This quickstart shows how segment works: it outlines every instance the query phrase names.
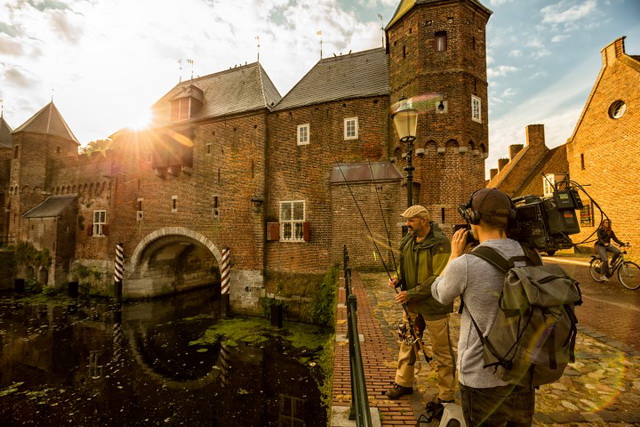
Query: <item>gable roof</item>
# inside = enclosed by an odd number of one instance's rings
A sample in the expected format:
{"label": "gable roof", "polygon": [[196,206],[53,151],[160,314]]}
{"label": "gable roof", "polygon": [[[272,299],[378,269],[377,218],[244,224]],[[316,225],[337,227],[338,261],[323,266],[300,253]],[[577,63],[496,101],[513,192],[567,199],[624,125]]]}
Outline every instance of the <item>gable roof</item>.
{"label": "gable roof", "polygon": [[192,96],[202,103],[202,108],[191,116],[191,119],[200,119],[214,117],[266,108],[270,109],[280,101],[281,96],[260,63],[254,63],[179,83],[152,106],[157,124],[165,124],[171,121],[171,100],[187,96]]}
{"label": "gable roof", "polygon": [[[415,5],[426,4],[433,4],[443,2],[451,2],[451,0],[402,0],[396,9],[392,18],[389,22],[385,28],[385,30],[390,28],[393,25],[411,10]],[[472,4],[489,14],[489,15],[493,13],[490,9],[481,4],[479,0],[467,0]]]}
{"label": "gable roof", "polygon": [[80,145],[78,141],[74,135],[58,110],[53,103],[53,100],[38,112],[19,127],[12,133],[27,132],[51,135],[56,136],[73,141],[77,144]]}
{"label": "gable roof", "polygon": [[[575,138],[590,107],[590,105],[598,89],[606,71],[610,66],[616,62],[621,63],[639,73],[640,73],[640,56],[634,55],[629,55],[625,52],[624,41],[627,36],[622,36],[611,43],[600,51],[603,58],[603,65],[600,70],[598,75],[580,115],[571,135],[566,141],[570,143]],[[614,53],[615,59],[609,59],[606,51],[610,51]]]}
{"label": "gable roof", "polygon": [[12,135],[11,137],[12,130],[8,124],[7,124],[2,115],[0,115],[0,148],[12,148]]}
{"label": "gable roof", "polygon": [[566,152],[566,144],[564,144],[549,150],[536,166],[532,168],[529,174],[522,182],[519,188],[515,190],[513,197],[525,196],[530,194],[543,195],[543,175],[552,173],[565,174],[569,173],[569,167]]}
{"label": "gable roof", "polygon": [[320,60],[283,98],[274,110],[281,110],[343,99],[390,94],[388,57],[383,47],[374,49]]}
{"label": "gable roof", "polygon": [[60,195],[56,196],[51,196],[22,215],[23,218],[37,218],[56,217],[68,206],[75,201],[77,197],[74,195]]}

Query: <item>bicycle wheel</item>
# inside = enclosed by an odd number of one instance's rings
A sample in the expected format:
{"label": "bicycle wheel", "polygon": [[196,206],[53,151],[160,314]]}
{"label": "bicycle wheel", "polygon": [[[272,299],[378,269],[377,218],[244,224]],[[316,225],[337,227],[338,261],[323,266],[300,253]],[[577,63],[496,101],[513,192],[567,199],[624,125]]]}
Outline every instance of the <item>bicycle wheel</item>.
{"label": "bicycle wheel", "polygon": [[592,258],[591,263],[590,261],[589,271],[593,280],[600,283],[603,282],[602,277],[601,271],[602,265],[602,260],[599,258]]}
{"label": "bicycle wheel", "polygon": [[640,266],[630,261],[625,261],[618,270],[618,278],[622,285],[629,289],[634,290],[640,288]]}

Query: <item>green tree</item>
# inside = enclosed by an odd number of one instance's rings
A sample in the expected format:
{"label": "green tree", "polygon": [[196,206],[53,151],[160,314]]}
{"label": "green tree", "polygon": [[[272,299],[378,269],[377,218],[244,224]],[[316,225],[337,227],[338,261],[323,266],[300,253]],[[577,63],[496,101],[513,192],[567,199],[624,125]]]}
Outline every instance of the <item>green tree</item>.
{"label": "green tree", "polygon": [[95,140],[90,142],[85,146],[81,148],[81,154],[90,154],[94,152],[101,152],[103,153],[112,148],[112,139],[101,139]]}

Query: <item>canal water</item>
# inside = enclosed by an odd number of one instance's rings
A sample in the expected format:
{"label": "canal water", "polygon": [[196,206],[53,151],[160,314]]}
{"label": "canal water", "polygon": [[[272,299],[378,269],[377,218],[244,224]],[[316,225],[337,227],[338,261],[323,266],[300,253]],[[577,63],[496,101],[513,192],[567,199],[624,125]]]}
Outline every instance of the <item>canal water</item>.
{"label": "canal water", "polygon": [[[67,299],[56,302],[11,296],[0,298],[0,426],[258,426],[326,426],[326,408],[323,404],[320,391],[323,380],[317,359],[319,350],[292,346],[287,340],[271,335],[265,341],[251,344],[207,332],[229,319],[220,319],[219,301],[212,290],[201,290],[177,296],[118,305],[108,301],[96,302]],[[243,319],[233,319],[239,325]],[[284,331],[290,326],[285,322]]]}

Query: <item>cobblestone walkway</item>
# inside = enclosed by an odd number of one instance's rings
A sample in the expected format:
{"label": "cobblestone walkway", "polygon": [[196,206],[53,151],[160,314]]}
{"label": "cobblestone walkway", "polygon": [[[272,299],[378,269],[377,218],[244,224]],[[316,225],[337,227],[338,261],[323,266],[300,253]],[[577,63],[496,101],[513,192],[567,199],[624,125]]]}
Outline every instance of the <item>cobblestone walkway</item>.
{"label": "cobblestone walkway", "polygon": [[[640,353],[593,331],[580,326],[576,348],[576,363],[569,365],[563,377],[557,383],[541,386],[537,393],[534,425],[604,426],[609,425],[623,426],[640,425]],[[414,394],[396,401],[385,399],[383,393],[393,381],[398,346],[396,340],[395,327],[402,317],[402,308],[395,303],[393,291],[386,286],[387,276],[383,273],[353,273],[352,287],[358,301],[358,321],[359,333],[364,336],[362,351],[370,407],[378,407],[382,426],[414,425],[426,402],[430,401],[437,393],[436,373],[424,362],[417,374]],[[346,335],[346,310],[342,303],[338,309],[338,326],[334,375],[333,406],[348,406],[350,402],[350,387],[348,345],[339,340]],[[456,313],[452,315],[452,338],[457,342],[460,316]],[[598,316],[597,311],[584,306],[577,307],[577,316]],[[341,303],[345,302],[343,293]]]}

